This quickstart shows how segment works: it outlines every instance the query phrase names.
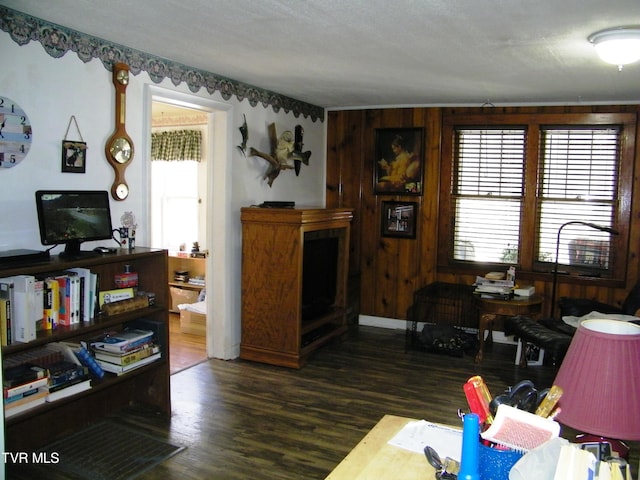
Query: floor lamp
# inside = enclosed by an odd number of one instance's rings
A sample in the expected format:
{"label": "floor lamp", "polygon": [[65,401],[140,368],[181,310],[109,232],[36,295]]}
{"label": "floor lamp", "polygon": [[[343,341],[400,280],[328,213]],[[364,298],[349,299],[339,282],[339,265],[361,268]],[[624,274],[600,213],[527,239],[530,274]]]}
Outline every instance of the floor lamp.
{"label": "floor lamp", "polygon": [[555,264],[553,272],[552,298],[551,301],[551,318],[555,319],[555,310],[558,270],[561,233],[564,228],[569,225],[581,225],[585,226],[614,235],[619,235],[618,231],[612,228],[588,222],[578,221],[570,221],[561,225],[558,230],[557,235],[555,258]]}

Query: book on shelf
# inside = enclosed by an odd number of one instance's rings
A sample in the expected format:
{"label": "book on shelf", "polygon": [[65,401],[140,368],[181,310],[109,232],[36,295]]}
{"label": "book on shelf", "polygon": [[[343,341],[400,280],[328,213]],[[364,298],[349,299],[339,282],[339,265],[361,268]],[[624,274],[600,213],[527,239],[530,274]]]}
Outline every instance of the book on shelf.
{"label": "book on shelf", "polygon": [[100,336],[101,337],[89,341],[89,345],[95,352],[100,350],[118,353],[126,352],[148,343],[152,340],[154,332],[151,330],[133,329],[129,329],[121,332],[110,332]]}
{"label": "book on shelf", "polygon": [[95,358],[82,346],[80,345],[78,349],[73,351],[82,364],[86,366],[93,375],[100,379],[104,377],[105,372],[97,362]]}
{"label": "book on shelf", "polygon": [[128,372],[136,369],[151,363],[161,358],[161,353],[158,352],[128,365],[118,365],[108,362],[100,360],[96,360],[101,367],[107,372],[114,373],[117,375],[121,375]]}
{"label": "book on shelf", "polygon": [[29,381],[10,387],[3,387],[3,396],[5,400],[10,398],[23,396],[26,393],[37,391],[39,388],[47,386],[49,381],[48,377],[43,377],[38,379]]}
{"label": "book on shelf", "polygon": [[4,415],[6,419],[11,417],[29,410],[45,403],[48,395],[47,389],[43,387],[43,388],[37,390],[32,394],[12,402],[4,404]]}
{"label": "book on shelf", "polygon": [[33,381],[42,379],[47,377],[47,370],[44,368],[34,364],[25,363],[18,365],[4,368],[2,381],[4,389],[15,387]]}
{"label": "book on shelf", "polygon": [[2,345],[10,345],[15,340],[13,339],[12,326],[14,322],[13,317],[13,306],[14,298],[13,281],[9,278],[0,278],[0,304],[3,308],[3,314],[0,320],[3,324],[2,333]]}
{"label": "book on shelf", "polygon": [[59,387],[63,387],[68,384],[83,380],[89,377],[88,367],[67,360],[63,360],[52,364],[47,367],[49,374],[49,387],[50,391]]}
{"label": "book on shelf", "polygon": [[6,298],[0,298],[0,345],[5,346],[11,344],[11,303],[10,299]]}
{"label": "book on shelf", "polygon": [[194,286],[200,286],[204,287],[206,284],[205,278],[203,277],[190,277],[187,283]]}
{"label": "book on shelf", "polygon": [[107,362],[111,364],[122,366],[127,366],[155,354],[160,352],[160,346],[150,343],[142,346],[131,351],[121,354],[104,351],[94,351],[95,360],[99,360],[103,362]]}
{"label": "book on shelf", "polygon": [[72,289],[70,276],[66,275],[58,275],[54,278],[59,284],[59,304],[58,325],[69,326],[72,324],[72,320],[71,316],[73,309],[71,303],[71,291]]}
{"label": "book on shelf", "polygon": [[51,402],[83,391],[91,387],[88,367],[79,364],[74,361],[63,360],[48,366],[49,376],[48,394],[46,398],[46,402]]}
{"label": "book on shelf", "polygon": [[95,358],[83,347],[81,343],[67,342],[61,341],[63,342],[55,342],[50,344],[51,348],[57,349],[64,355],[65,359],[78,365],[84,365],[89,369],[90,373],[100,379],[104,377],[104,370],[95,362]]}
{"label": "book on shelf", "polygon": [[1,282],[9,284],[8,288],[12,291],[11,302],[11,327],[12,343],[17,342],[25,343],[36,339],[36,325],[37,315],[43,315],[36,309],[35,277],[30,275],[14,275],[16,276],[6,277],[0,280]]}
{"label": "book on shelf", "polygon": [[77,274],[80,279],[81,294],[80,305],[80,321],[89,321],[94,319],[96,291],[96,274],[92,273],[90,269],[77,267],[69,269],[68,271]]}
{"label": "book on shelf", "polygon": [[40,279],[34,277],[34,292],[35,296],[34,301],[35,327],[36,333],[44,328],[44,311],[43,307],[44,303],[44,281]]}
{"label": "book on shelf", "polygon": [[87,378],[83,380],[75,383],[68,384],[61,388],[52,390],[50,387],[48,395],[45,398],[48,403],[56,401],[79,393],[91,389],[91,380]]}
{"label": "book on shelf", "polygon": [[43,330],[52,330],[57,328],[59,322],[60,298],[59,284],[57,280],[52,278],[46,278],[42,281],[44,282],[43,297]]}
{"label": "book on shelf", "polygon": [[81,297],[83,293],[82,284],[82,279],[76,271],[68,270],[51,273],[50,276],[59,282],[59,325],[69,326],[79,324],[81,320]]}
{"label": "book on shelf", "polygon": [[70,277],[72,290],[71,291],[71,325],[80,324],[81,284],[81,279],[77,276],[70,273],[69,275]]}
{"label": "book on shelf", "polygon": [[4,399],[3,403],[5,409],[18,406],[35,400],[48,394],[48,389],[45,385],[37,388],[30,390],[24,392]]}
{"label": "book on shelf", "polygon": [[136,329],[149,330],[153,331],[152,342],[159,346],[161,354],[164,358],[169,350],[167,343],[168,337],[168,327],[166,322],[144,318],[139,318],[125,323],[125,329]]}
{"label": "book on shelf", "polygon": [[14,353],[3,358],[4,369],[6,372],[6,369],[24,364],[30,364],[45,367],[50,364],[64,359],[62,353],[51,346],[51,344],[46,344],[46,345],[28,350]]}

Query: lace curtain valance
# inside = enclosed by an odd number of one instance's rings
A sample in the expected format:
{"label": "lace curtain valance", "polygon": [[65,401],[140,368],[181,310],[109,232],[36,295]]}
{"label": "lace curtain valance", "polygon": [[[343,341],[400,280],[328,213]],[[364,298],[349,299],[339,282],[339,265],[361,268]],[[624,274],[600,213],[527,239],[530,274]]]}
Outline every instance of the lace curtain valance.
{"label": "lace curtain valance", "polygon": [[201,131],[195,130],[180,130],[176,131],[168,131],[152,133],[151,160],[170,161],[184,161],[188,160],[201,162],[201,142],[202,136]]}

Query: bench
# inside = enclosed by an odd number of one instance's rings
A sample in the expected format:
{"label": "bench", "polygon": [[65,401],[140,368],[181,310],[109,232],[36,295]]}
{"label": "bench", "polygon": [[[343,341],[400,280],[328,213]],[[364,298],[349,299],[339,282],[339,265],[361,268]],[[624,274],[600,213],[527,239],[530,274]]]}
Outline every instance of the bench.
{"label": "bench", "polygon": [[[507,318],[504,323],[505,335],[513,335],[521,340],[523,344],[528,343],[532,344],[544,350],[546,355],[550,357],[553,365],[556,366],[560,364],[566,353],[571,342],[572,336],[568,331],[559,331],[545,324],[544,320],[537,322],[528,317],[522,315]],[[520,354],[520,366],[526,367],[527,363],[526,355]]]}

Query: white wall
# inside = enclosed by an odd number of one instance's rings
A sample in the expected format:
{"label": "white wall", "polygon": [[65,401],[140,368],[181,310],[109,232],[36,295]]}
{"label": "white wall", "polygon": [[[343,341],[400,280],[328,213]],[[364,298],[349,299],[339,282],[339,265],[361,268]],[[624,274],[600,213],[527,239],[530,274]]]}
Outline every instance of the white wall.
{"label": "white wall", "polygon": [[[223,114],[215,118],[227,119],[228,125],[220,130],[226,144],[219,152],[216,162],[223,162],[209,171],[218,178],[210,178],[211,194],[208,200],[216,216],[213,227],[218,233],[207,246],[210,252],[217,252],[225,259],[223,271],[215,264],[216,285],[224,286],[223,307],[217,306],[215,322],[214,333],[224,339],[209,355],[225,358],[237,357],[240,338],[240,287],[241,239],[240,208],[268,200],[293,200],[300,206],[324,206],[326,130],[324,123],[281,111],[276,113],[269,107],[251,107],[247,101],[239,102],[234,96],[226,102],[217,92],[210,96],[204,89],[194,94],[183,84],[176,86],[168,79],[157,85],[143,72],[132,78],[127,89],[126,127],[136,147],[134,159],[125,172],[131,195],[123,202],[111,201],[113,225],[119,227],[122,213],[132,210],[138,219],[137,245],[145,246],[148,238],[147,208],[150,108],[148,104],[150,91],[175,92],[187,98],[202,99],[208,106],[219,107]],[[11,98],[24,108],[31,120],[34,138],[31,149],[25,160],[13,168],[0,170],[0,250],[19,248],[41,249],[34,198],[34,190],[49,188],[110,190],[114,175],[105,157],[103,145],[114,129],[114,90],[110,73],[98,59],[84,64],[72,51],[57,59],[50,57],[39,43],[31,42],[24,46],[17,45],[6,32],[0,32],[0,57],[4,66],[0,71],[0,95]],[[248,145],[265,152],[270,150],[267,126],[275,122],[278,133],[302,124],[305,132],[304,148],[313,151],[309,166],[303,166],[299,177],[291,170],[283,171],[270,188],[262,178],[267,166],[265,161],[256,157],[244,157],[236,147],[241,141],[239,128],[244,113],[250,130]],[[71,115],[76,117],[83,139],[88,145],[86,174],[61,173],[61,144]],[[79,140],[72,125],[68,139]]]}

